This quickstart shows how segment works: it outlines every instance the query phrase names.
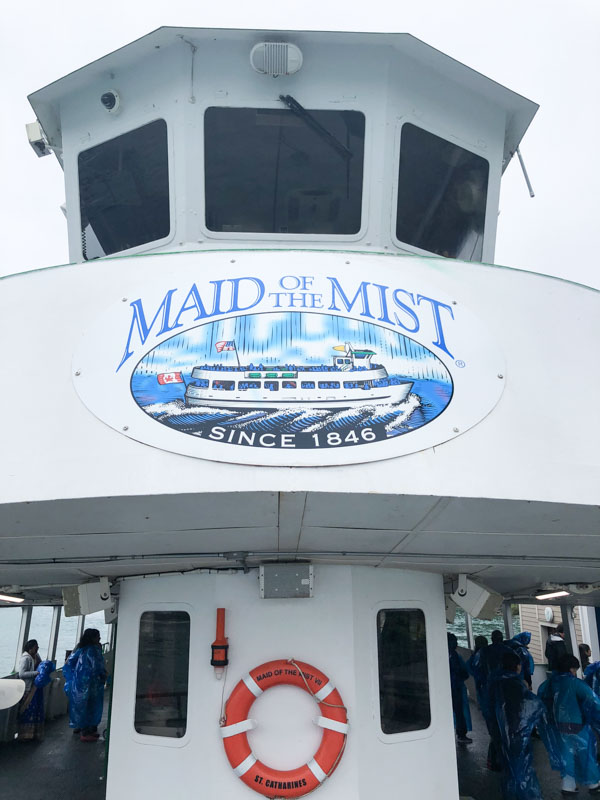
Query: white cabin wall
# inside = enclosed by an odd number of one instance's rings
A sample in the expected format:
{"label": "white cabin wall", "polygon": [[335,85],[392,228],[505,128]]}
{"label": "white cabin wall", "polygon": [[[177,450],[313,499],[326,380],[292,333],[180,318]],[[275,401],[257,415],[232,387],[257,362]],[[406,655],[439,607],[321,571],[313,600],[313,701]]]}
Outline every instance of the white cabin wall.
{"label": "white cabin wall", "polygon": [[[171,227],[169,235],[159,243],[154,242],[127,250],[128,254],[160,249],[173,250],[175,242],[185,237],[187,224],[186,210],[189,206],[186,153],[180,142],[186,123],[189,101],[189,77],[186,84],[186,49],[171,47],[140,62],[136,68],[104,75],[85,88],[73,93],[61,108],[65,186],[70,262],[82,262],[79,202],[78,169],[79,153],[158,119],[164,119],[167,124],[168,139]],[[100,104],[100,95],[109,89],[118,90],[121,101],[119,112],[111,115]]]}
{"label": "white cabin wall", "polygon": [[481,96],[450,82],[441,82],[438,74],[421,65],[416,70],[414,63],[403,54],[395,54],[390,63],[390,81],[387,91],[388,104],[387,123],[394,138],[392,149],[387,151],[385,163],[391,165],[383,176],[392,198],[387,200],[385,207],[391,213],[388,235],[402,251],[426,254],[426,252],[395,240],[397,187],[401,128],[404,123],[409,122],[489,160],[489,179],[482,262],[493,263],[496,236],[503,154],[505,117],[502,110]]}
{"label": "white cabin wall", "polygon": [[[493,261],[503,151],[504,113],[495,105],[458,84],[440,81],[438,74],[387,47],[364,46],[358,49],[343,45],[324,47],[316,43],[303,43],[304,65],[297,74],[275,78],[256,73],[248,63],[252,40],[226,42],[214,40],[201,43],[193,56],[193,84],[191,46],[181,41],[116,72],[103,74],[62,101],[61,114],[70,261],[81,261],[77,157],[79,152],[162,117],[168,125],[171,208],[171,232],[165,239],[130,249],[128,253],[182,249],[268,245],[275,248],[305,246],[330,249],[346,247],[424,253],[395,239],[395,229],[400,127],[407,120],[490,160],[490,170],[483,261]],[[285,108],[278,95],[290,94],[307,108],[359,110],[366,120],[362,228],[356,235],[341,236],[238,234],[209,231],[204,224],[204,159],[203,116],[209,106]],[[109,115],[99,102],[100,95],[109,88],[118,90],[122,103],[118,113]]]}
{"label": "white cabin wall", "polygon": [[[260,600],[257,572],[230,574],[194,574],[131,580],[122,583],[111,724],[107,800],[120,800],[124,797],[158,800],[188,791],[190,786],[205,797],[250,798],[249,789],[234,775],[225,755],[218,725],[223,684],[215,679],[210,662],[210,645],[214,638],[216,607],[226,607],[226,632],[230,645],[230,662],[225,688],[225,700],[245,673],[268,660],[293,657],[318,667],[335,683],[347,707],[351,727],[345,752],[335,773],[318,791],[323,800],[362,800],[373,796],[394,797],[401,775],[404,792],[416,796],[442,796],[447,800],[457,797],[456,775],[441,576],[386,570],[316,565],[315,570],[315,595],[312,599]],[[188,729],[182,739],[141,736],[133,728],[139,619],[144,610],[188,610],[191,617]],[[422,607],[426,617],[432,723],[428,730],[386,737],[380,731],[376,633],[377,610],[390,605],[401,607]],[[299,715],[296,690],[277,686],[258,700],[273,712],[275,694],[278,720],[272,720],[274,729],[290,715],[306,717],[306,723],[295,718],[297,737],[270,738],[267,730],[252,732],[250,742],[257,754],[266,747],[273,768],[289,769],[290,749],[297,747],[299,766],[315,738],[312,723],[316,711],[310,698]],[[432,752],[436,753],[437,770],[431,770]]]}

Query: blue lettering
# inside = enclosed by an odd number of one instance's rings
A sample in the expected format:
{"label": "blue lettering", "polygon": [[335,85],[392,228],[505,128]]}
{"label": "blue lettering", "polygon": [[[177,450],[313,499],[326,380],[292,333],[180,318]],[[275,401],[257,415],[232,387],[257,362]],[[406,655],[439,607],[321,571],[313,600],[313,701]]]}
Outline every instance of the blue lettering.
{"label": "blue lettering", "polygon": [[122,366],[133,354],[133,350],[130,350],[131,341],[134,330],[136,328],[142,345],[145,343],[157,319],[162,311],[161,325],[156,335],[160,335],[173,329],[176,326],[169,327],[169,320],[172,297],[176,289],[170,289],[163,299],[149,326],[147,323],[141,299],[137,299],[130,304],[133,310],[133,315],[127,340],[124,354],[116,370],[117,373]]}
{"label": "blue lettering", "polygon": [[421,301],[423,300],[431,304],[437,336],[437,340],[432,343],[448,354],[452,359],[453,356],[448,349],[445,342],[443,328],[440,313],[441,308],[445,309],[449,312],[452,319],[454,319],[453,311],[451,307],[439,301],[421,295],[417,295],[417,305],[420,305]]}
{"label": "blue lettering", "polygon": [[[179,321],[182,314],[187,311],[196,310],[195,320],[199,320],[208,316],[195,283],[194,283],[185,299],[183,304],[175,320],[173,327],[180,327],[183,325]],[[190,305],[187,305],[189,299],[191,299]]]}
{"label": "blue lettering", "polygon": [[414,327],[409,327],[401,322],[401,321],[396,313],[393,313],[397,324],[402,328],[410,332],[416,332],[419,330],[420,324],[418,317],[415,312],[404,303],[399,300],[398,295],[400,293],[407,295],[413,305],[414,305],[414,295],[403,289],[396,289],[393,293],[393,297],[394,303],[412,319]]}
{"label": "blue lettering", "polygon": [[[232,304],[229,312],[245,311],[257,305],[263,299],[265,292],[265,287],[263,281],[257,278],[251,277],[243,277],[241,278],[235,278],[230,281],[233,287],[232,294]],[[239,304],[239,286],[242,281],[250,281],[256,288],[257,292],[257,296],[249,305],[241,307]]]}
{"label": "blue lettering", "polygon": [[336,291],[339,296],[347,311],[350,312],[360,296],[362,300],[362,308],[361,315],[373,319],[375,318],[370,312],[367,288],[370,284],[367,282],[362,281],[352,301],[348,300],[344,292],[337,279],[327,276],[332,285],[332,301],[330,306],[330,310],[340,310],[336,304]]}
{"label": "blue lettering", "polygon": [[380,297],[381,311],[381,315],[378,319],[381,321],[393,324],[393,321],[389,318],[388,313],[387,300],[386,293],[390,288],[387,286],[377,284],[373,284],[379,291]]}

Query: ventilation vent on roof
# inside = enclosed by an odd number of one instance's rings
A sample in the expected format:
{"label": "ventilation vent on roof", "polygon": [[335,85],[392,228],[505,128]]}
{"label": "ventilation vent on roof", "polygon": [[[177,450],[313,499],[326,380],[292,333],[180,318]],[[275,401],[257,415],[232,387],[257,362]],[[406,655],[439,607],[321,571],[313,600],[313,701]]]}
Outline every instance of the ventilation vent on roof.
{"label": "ventilation vent on roof", "polygon": [[288,43],[272,42],[262,42],[253,47],[250,54],[250,62],[255,71],[267,75],[276,76],[293,74],[301,68],[303,61],[302,53],[296,45]]}

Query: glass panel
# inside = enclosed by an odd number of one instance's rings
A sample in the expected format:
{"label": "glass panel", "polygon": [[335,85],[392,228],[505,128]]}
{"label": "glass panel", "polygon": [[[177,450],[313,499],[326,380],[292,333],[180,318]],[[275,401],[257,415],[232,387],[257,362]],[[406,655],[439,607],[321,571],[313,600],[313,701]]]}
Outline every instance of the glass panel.
{"label": "glass panel", "polygon": [[84,151],[78,157],[82,248],[85,261],[118,252],[164,238],[170,230],[167,140],[167,127],[164,119],[156,121]]}
{"label": "glass panel", "polygon": [[384,733],[391,734],[428,728],[430,721],[430,710],[426,642],[425,619],[423,612],[418,609],[386,609],[380,611],[377,616],[380,703],[381,728]]}
{"label": "glass panel", "polygon": [[361,219],[365,119],[362,113],[354,111],[302,111],[298,114],[286,109],[264,109],[211,107],[205,113],[205,168],[206,224],[210,230],[224,232],[292,233],[315,234],[352,234],[360,231]]}
{"label": "glass panel", "polygon": [[57,667],[62,667],[65,663],[67,651],[72,651],[77,643],[77,626],[79,617],[75,616],[65,617],[64,612],[64,608],[61,608],[61,612],[60,625],[56,653],[56,657]]}
{"label": "glass panel", "polygon": [[341,384],[337,381],[318,381],[318,389],[339,389]]}
{"label": "glass panel", "polygon": [[233,391],[235,388],[235,381],[214,380],[212,384],[212,388],[216,390],[220,390]]}
{"label": "glass panel", "polygon": [[39,647],[38,654],[42,660],[47,659],[53,612],[53,607],[49,606],[33,606],[28,640],[34,639],[37,640]]}
{"label": "glass panel", "polygon": [[85,629],[92,628],[99,630],[101,643],[102,645],[106,645],[108,643],[110,634],[109,630],[110,626],[105,623],[104,611],[99,611],[85,616],[84,625]]}
{"label": "glass panel", "polygon": [[398,240],[438,255],[470,261],[481,261],[489,170],[488,160],[407,122],[402,128],[398,188],[398,199],[396,235]]}
{"label": "glass panel", "polygon": [[140,631],[135,712],[135,728],[138,733],[152,736],[183,737],[187,726],[187,710],[189,659],[190,617],[185,611],[153,611],[143,613],[140,622]]}
{"label": "glass panel", "polygon": [[315,385],[314,381],[304,381],[302,382],[301,383],[301,388],[304,389],[314,389]]}
{"label": "glass panel", "polygon": [[6,677],[13,672],[15,665],[16,653],[22,613],[22,607],[5,607],[0,609],[0,626],[2,646],[0,648],[0,678]]}

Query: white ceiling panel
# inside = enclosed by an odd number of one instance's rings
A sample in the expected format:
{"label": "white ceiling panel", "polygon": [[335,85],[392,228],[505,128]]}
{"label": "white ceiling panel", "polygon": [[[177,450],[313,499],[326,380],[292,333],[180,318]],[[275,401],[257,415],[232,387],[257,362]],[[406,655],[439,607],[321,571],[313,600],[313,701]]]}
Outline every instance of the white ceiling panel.
{"label": "white ceiling panel", "polygon": [[487,533],[503,532],[540,534],[551,533],[576,533],[588,535],[600,534],[600,506],[595,506],[510,500],[454,498],[443,509],[441,514],[432,516],[426,527],[431,531],[465,531]]}
{"label": "white ceiling panel", "polygon": [[300,539],[299,551],[343,551],[388,553],[400,543],[407,534],[401,534],[396,531],[376,530],[362,530],[338,528],[314,527],[302,528]]}
{"label": "white ceiling panel", "polygon": [[309,493],[307,500],[303,523],[305,527],[358,528],[389,530],[412,530],[426,517],[439,500],[439,498],[424,496],[381,495],[375,494]]}
{"label": "white ceiling panel", "polygon": [[28,534],[96,533],[130,531],[151,531],[223,528],[260,527],[278,525],[278,493],[233,492],[220,494],[167,495],[91,498],[0,505],[0,537],[13,535],[22,531]]}
{"label": "white ceiling panel", "polygon": [[442,554],[467,555],[471,554],[497,556],[513,555],[518,556],[538,555],[559,557],[568,555],[583,558],[600,559],[600,536],[524,534],[503,534],[452,532],[434,533],[422,531],[401,543],[398,549],[403,552],[431,554],[436,553]]}

